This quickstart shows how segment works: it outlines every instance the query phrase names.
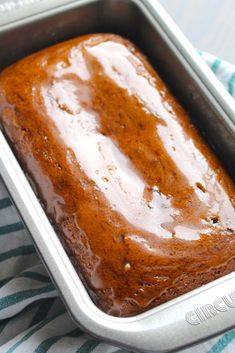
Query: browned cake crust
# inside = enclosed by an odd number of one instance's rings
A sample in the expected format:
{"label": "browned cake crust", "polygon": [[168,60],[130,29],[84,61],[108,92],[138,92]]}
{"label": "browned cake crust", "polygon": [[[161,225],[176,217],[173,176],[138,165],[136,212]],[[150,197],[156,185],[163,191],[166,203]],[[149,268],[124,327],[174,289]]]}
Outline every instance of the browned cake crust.
{"label": "browned cake crust", "polygon": [[128,316],[144,311],[234,270],[235,266],[235,188],[221,165],[191,124],[187,114],[141,53],[128,41],[116,35],[104,34],[95,34],[74,39],[41,51],[22,60],[3,71],[0,76],[0,108],[1,122],[22,165],[32,181],[48,215],[56,227],[74,263],[95,303],[106,312],[118,316]]}

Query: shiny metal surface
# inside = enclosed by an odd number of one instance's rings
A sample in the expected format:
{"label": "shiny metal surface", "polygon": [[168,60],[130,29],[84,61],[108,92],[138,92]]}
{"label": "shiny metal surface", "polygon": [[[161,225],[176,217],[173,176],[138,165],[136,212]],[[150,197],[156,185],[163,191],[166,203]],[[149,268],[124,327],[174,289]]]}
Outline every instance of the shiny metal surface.
{"label": "shiny metal surface", "polygon": [[[234,126],[232,122],[235,118],[234,102],[216,80],[169,18],[156,1],[117,1],[78,1],[43,13],[43,8],[37,9],[42,14],[0,26],[0,45],[9,43],[6,50],[1,54],[0,63],[2,67],[32,51],[72,36],[88,32],[97,32],[106,31],[119,33],[130,38],[149,56],[153,64],[192,112],[201,117],[196,123],[206,135],[208,140],[232,174],[235,165]],[[234,299],[235,281],[234,274],[225,277],[138,316],[122,319],[108,316],[95,307],[78,277],[23,173],[8,146],[4,136],[0,134],[1,157],[0,161],[1,173],[47,267],[59,289],[71,315],[79,325],[96,336],[123,347],[143,352],[167,352],[192,344],[231,327],[235,325],[234,316]],[[223,302],[224,297],[229,299]],[[201,314],[198,315],[198,307]],[[43,30],[44,36],[40,35]],[[18,39],[16,44],[16,34]]]}

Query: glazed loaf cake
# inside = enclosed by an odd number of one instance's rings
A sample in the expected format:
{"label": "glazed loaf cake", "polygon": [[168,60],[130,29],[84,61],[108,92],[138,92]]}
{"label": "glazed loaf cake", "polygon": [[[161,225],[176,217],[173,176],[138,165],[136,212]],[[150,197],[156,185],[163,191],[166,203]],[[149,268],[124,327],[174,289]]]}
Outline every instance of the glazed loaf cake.
{"label": "glazed loaf cake", "polygon": [[36,191],[56,229],[77,270],[95,303],[107,313],[118,316],[134,315],[160,304],[235,270],[235,187],[217,159],[203,141],[184,110],[144,57],[132,43],[116,35],[106,34],[95,34],[77,38],[43,50],[20,61],[3,71],[0,76],[0,122],[22,166],[34,185]]}

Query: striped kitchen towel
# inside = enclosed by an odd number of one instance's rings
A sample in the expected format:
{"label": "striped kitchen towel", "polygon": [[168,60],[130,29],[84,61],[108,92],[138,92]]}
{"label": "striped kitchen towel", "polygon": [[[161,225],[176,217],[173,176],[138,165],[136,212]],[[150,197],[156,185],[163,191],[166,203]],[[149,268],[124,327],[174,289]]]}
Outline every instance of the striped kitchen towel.
{"label": "striped kitchen towel", "polygon": [[[99,341],[82,332],[71,320],[35,250],[30,237],[9,197],[9,196],[0,178],[0,353],[88,353],[92,352],[97,353],[125,352],[125,351]],[[186,353],[235,353],[235,329],[220,336],[189,349],[182,351]],[[209,54],[199,52],[217,76],[225,86],[229,93],[235,97],[235,67]]]}

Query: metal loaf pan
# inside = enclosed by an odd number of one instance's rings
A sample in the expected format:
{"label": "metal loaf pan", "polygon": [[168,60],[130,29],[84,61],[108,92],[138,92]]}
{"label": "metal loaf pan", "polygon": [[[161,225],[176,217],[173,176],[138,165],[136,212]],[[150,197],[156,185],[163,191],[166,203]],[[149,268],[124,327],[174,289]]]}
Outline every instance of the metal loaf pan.
{"label": "metal loaf pan", "polygon": [[[216,79],[212,73],[156,0],[83,0],[63,3],[59,0],[48,2],[44,0],[22,10],[14,10],[7,14],[0,14],[0,69],[32,52],[58,42],[84,33],[101,32],[113,32],[126,36],[139,46],[182,102],[191,112],[193,119],[230,173],[234,175],[235,161],[235,103]],[[97,337],[113,344],[133,351],[150,352],[169,352],[192,345],[235,326],[235,274],[233,273],[156,308],[134,317],[118,318],[110,316],[99,310],[91,300],[84,286],[81,282],[23,172],[15,158],[4,136],[0,130],[0,168],[1,174],[18,209],[31,234],[36,246],[74,321],[85,330]]]}

